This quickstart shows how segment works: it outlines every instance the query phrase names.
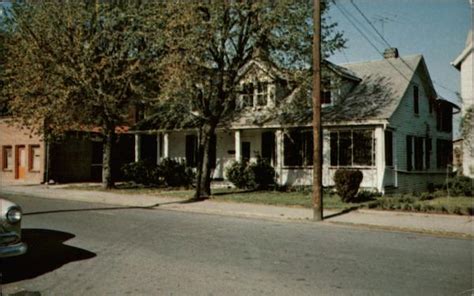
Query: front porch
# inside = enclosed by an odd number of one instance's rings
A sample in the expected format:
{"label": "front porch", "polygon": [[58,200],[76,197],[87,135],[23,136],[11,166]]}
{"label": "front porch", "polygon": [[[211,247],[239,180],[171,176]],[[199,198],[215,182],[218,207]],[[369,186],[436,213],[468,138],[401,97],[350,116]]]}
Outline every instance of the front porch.
{"label": "front porch", "polygon": [[[312,184],[312,130],[306,127],[297,129],[263,128],[224,130],[220,129],[216,133],[211,158],[213,166],[212,178],[216,180],[225,180],[226,169],[235,161],[256,161],[258,156],[266,159],[275,169],[277,176],[277,184],[284,186],[308,186]],[[337,128],[323,129],[323,186],[334,186],[333,178],[336,170],[340,168],[348,168],[361,170],[364,176],[361,187],[368,190],[384,191],[384,186],[393,186],[396,182],[396,174],[394,168],[385,166],[385,132],[382,126],[375,127]],[[146,158],[159,163],[162,158],[171,158],[185,163],[191,167],[196,167],[198,143],[199,139],[197,130],[184,130],[162,132],[135,134],[135,161]]]}

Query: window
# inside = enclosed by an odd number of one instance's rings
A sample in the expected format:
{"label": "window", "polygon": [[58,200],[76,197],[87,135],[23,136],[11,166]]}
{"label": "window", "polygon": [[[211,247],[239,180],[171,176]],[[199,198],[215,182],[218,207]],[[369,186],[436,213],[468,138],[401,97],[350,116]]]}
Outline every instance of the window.
{"label": "window", "polygon": [[357,165],[361,166],[368,165],[372,165],[372,152],[371,154],[372,148],[372,131],[363,130],[361,131],[353,131],[353,165]]}
{"label": "window", "polygon": [[321,104],[331,104],[331,92],[329,91],[324,90],[322,91],[321,92]]}
{"label": "window", "polygon": [[331,97],[330,82],[326,80],[322,81],[321,100],[321,104],[331,104]]}
{"label": "window", "polygon": [[411,171],[413,169],[412,164],[412,138],[414,137],[410,136],[406,136],[406,158],[407,162],[406,167],[407,165],[407,171]]}
{"label": "window", "polygon": [[248,107],[252,107],[253,106],[253,102],[254,88],[252,83],[247,83],[243,85],[243,87],[241,99],[242,108]]}
{"label": "window", "polygon": [[196,167],[197,163],[198,149],[198,145],[197,136],[195,135],[187,135],[186,138],[185,150],[186,156],[186,166],[191,167]]}
{"label": "window", "polygon": [[268,90],[267,83],[259,82],[257,83],[256,104],[258,106],[266,106],[267,104]]}
{"label": "window", "polygon": [[35,172],[39,172],[40,170],[41,163],[40,160],[41,155],[40,154],[40,146],[38,145],[30,145],[29,148],[29,161],[28,165],[29,171]]}
{"label": "window", "polygon": [[437,146],[437,167],[440,168],[445,168],[452,163],[452,142],[448,140],[437,140],[436,144]]}
{"label": "window", "polygon": [[390,131],[385,131],[385,162],[386,166],[393,166],[393,133]]}
{"label": "window", "polygon": [[437,109],[437,127],[438,131],[448,132],[452,132],[452,107],[447,104],[440,103]]}
{"label": "window", "polygon": [[425,138],[425,165],[426,169],[428,169],[432,166],[430,164],[431,160],[432,146],[432,142],[431,138]]}
{"label": "window", "polygon": [[311,131],[295,131],[285,135],[284,140],[284,166],[311,166],[313,163],[313,136]]}
{"label": "window", "polygon": [[330,132],[330,157],[332,166],[372,166],[374,163],[374,139],[372,130],[356,130],[352,131],[346,131]]}
{"label": "window", "polygon": [[261,155],[264,160],[271,164],[275,163],[275,136],[274,132],[263,132],[261,135]]}
{"label": "window", "polygon": [[413,88],[413,92],[414,106],[414,112],[415,114],[419,114],[419,91],[418,86],[415,85]]}
{"label": "window", "polygon": [[269,90],[268,92],[269,86],[267,82],[258,82],[254,83],[246,83],[242,85],[242,90],[240,98],[241,102],[241,107],[243,108],[248,107],[265,106],[268,104]]}
{"label": "window", "polygon": [[431,156],[430,156],[432,148],[431,147],[431,138],[418,137],[414,136],[406,136],[406,149],[407,167],[407,171],[415,170],[419,171],[430,168],[430,160]]}
{"label": "window", "polygon": [[421,137],[414,137],[414,155],[415,159],[414,163],[415,169],[416,170],[418,171],[423,170],[423,160],[424,162],[423,155],[423,145],[424,139]]}
{"label": "window", "polygon": [[2,149],[2,169],[5,170],[9,170],[7,171],[13,170],[13,151],[12,146],[3,146]]}

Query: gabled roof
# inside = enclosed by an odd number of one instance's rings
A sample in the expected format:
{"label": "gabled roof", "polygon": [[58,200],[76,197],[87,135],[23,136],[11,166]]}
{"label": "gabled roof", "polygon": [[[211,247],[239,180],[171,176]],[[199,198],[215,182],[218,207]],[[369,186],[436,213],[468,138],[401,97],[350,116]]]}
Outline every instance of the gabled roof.
{"label": "gabled roof", "polygon": [[461,65],[462,63],[469,54],[474,51],[473,42],[473,32],[474,31],[470,30],[467,37],[464,50],[461,53],[451,64],[453,66],[457,69],[460,70]]}
{"label": "gabled roof", "polygon": [[323,120],[330,121],[334,121],[388,119],[395,111],[408,88],[418,68],[421,67],[423,79],[429,92],[432,92],[432,97],[436,97],[435,92],[423,59],[422,55],[414,55],[395,58],[391,58],[373,61],[349,64],[345,64],[340,66],[349,70],[362,80],[344,97],[339,100],[337,104],[323,109]]}

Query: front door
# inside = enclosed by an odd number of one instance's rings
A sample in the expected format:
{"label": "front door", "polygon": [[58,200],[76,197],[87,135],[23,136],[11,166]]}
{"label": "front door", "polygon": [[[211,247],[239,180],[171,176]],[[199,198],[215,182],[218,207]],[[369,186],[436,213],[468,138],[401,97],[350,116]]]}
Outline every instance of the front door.
{"label": "front door", "polygon": [[27,166],[26,157],[26,151],[25,146],[16,146],[16,171],[15,169],[16,175],[16,179],[24,179],[26,174],[26,164]]}
{"label": "front door", "polygon": [[242,160],[244,163],[249,161],[250,160],[251,148],[251,143],[249,142],[242,142]]}

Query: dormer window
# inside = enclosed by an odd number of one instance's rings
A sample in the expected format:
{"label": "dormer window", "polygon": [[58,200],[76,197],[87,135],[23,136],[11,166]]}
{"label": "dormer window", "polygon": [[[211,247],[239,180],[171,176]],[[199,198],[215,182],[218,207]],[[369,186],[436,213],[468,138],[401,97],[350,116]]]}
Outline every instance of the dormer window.
{"label": "dormer window", "polygon": [[265,106],[267,105],[268,95],[268,87],[267,83],[259,82],[257,82],[256,95],[256,105],[259,106]]}
{"label": "dormer window", "polygon": [[253,83],[252,82],[248,83],[244,83],[242,86],[242,90],[240,98],[242,108],[249,107],[260,107],[267,106],[269,102],[269,84],[266,82],[257,82]]}
{"label": "dormer window", "polygon": [[325,80],[320,84],[322,84],[321,93],[321,105],[330,105],[332,104],[331,91],[330,81]]}
{"label": "dormer window", "polygon": [[327,90],[322,90],[321,93],[321,104],[325,105],[327,104],[331,104],[331,91]]}
{"label": "dormer window", "polygon": [[243,108],[247,107],[251,107],[253,106],[254,88],[252,83],[245,83],[244,85],[243,83],[243,88],[241,98],[241,103]]}

